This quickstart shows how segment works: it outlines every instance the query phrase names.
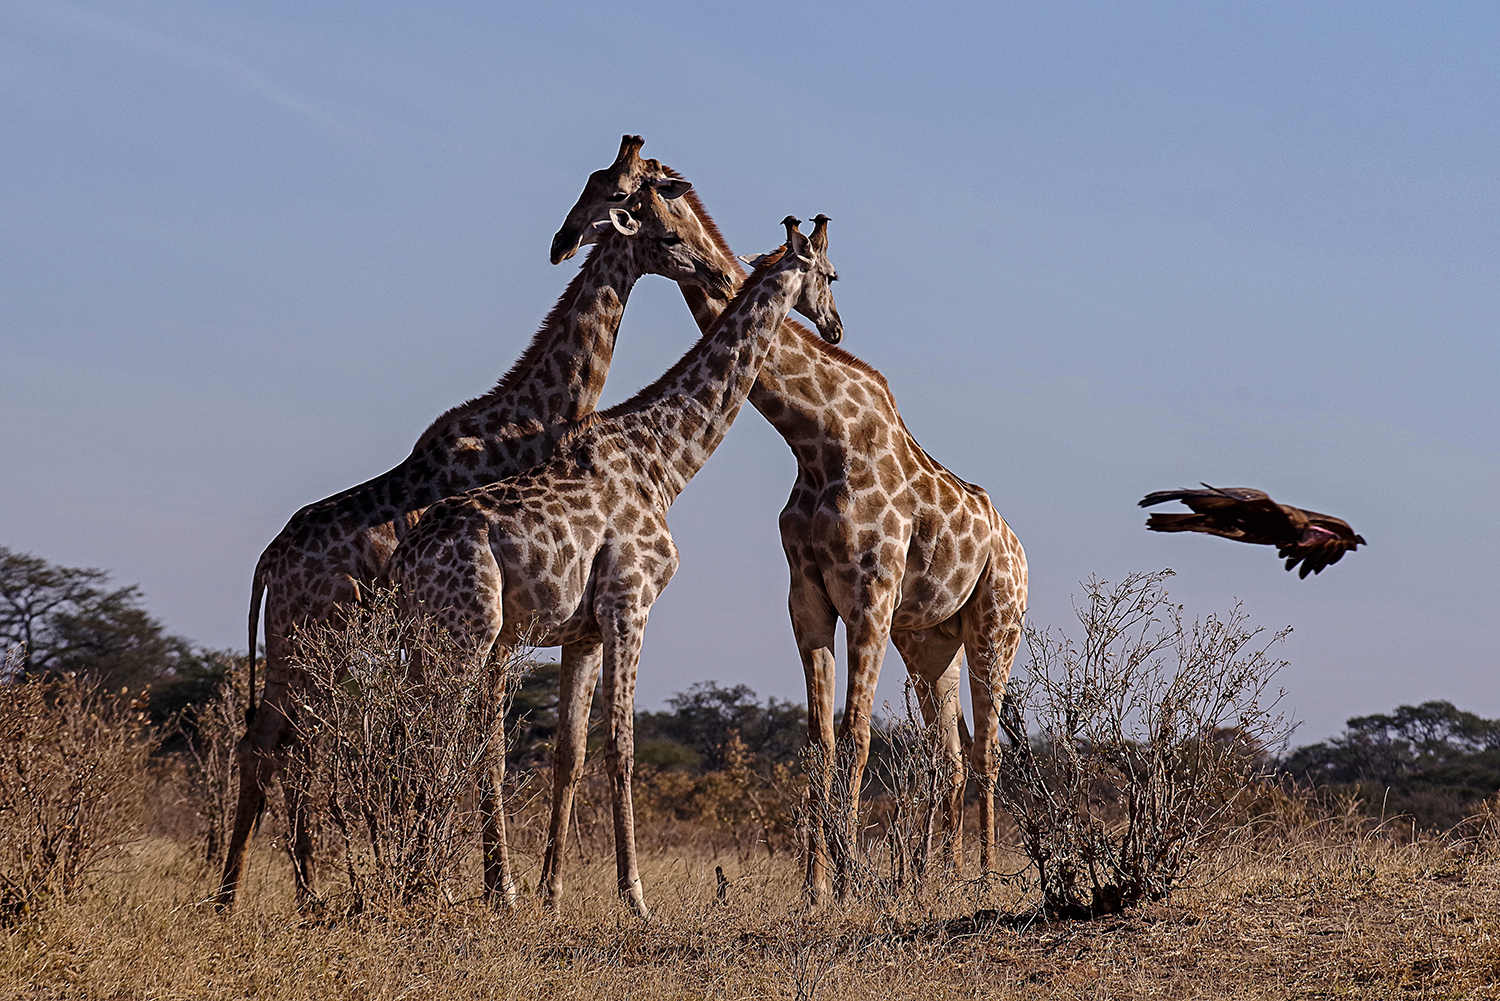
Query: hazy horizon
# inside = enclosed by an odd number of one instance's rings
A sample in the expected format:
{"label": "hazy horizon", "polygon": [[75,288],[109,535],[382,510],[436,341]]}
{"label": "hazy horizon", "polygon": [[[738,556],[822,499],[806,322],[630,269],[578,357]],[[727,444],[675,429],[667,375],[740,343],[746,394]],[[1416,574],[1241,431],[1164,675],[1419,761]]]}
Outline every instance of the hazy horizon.
{"label": "hazy horizon", "polygon": [[[1028,551],[1033,618],[1066,627],[1080,578],[1173,567],[1172,593],[1194,616],[1227,609],[1236,598],[1268,630],[1293,625],[1282,682],[1305,744],[1339,730],[1345,718],[1436,698],[1500,718],[1493,647],[1500,531],[1489,512],[1499,487],[1500,255],[1497,197],[1500,12],[1488,5],[1105,4],[904,6],[764,4],[682,11],[592,3],[433,7],[22,0],[0,11],[0,271],[0,545],[136,583],[168,629],[209,647],[242,648],[254,559],[298,507],[391,468],[442,410],[485,391],[508,369],[578,266],[547,264],[548,243],[590,171],[608,164],[624,132],[688,177],[739,254],[774,247],[783,215],[827,213],[846,348],[884,372],[918,441],[959,476],[985,487]],[[775,524],[795,469],[782,440],[750,407],[671,512],[683,568],[653,611],[640,667],[640,708],[706,679],[806,701],[785,605],[786,571]],[[1207,537],[1147,533],[1141,495],[1200,482],[1265,489],[1277,500],[1345,517],[1370,544],[1307,581],[1283,571],[1274,551]],[[665,369],[697,335],[675,285],[647,276],[630,299],[602,406],[624,399]],[[903,670],[890,654],[880,698],[898,701]]]}

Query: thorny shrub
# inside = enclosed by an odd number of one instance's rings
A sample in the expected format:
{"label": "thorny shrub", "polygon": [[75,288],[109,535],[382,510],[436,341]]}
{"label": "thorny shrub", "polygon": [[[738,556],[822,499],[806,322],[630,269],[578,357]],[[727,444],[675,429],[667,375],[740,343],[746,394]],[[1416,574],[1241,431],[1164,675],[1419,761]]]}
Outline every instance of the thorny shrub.
{"label": "thorny shrub", "polygon": [[923,722],[915,707],[912,687],[909,681],[904,688],[905,711],[902,716],[875,720],[874,729],[883,753],[871,755],[874,777],[886,793],[881,799],[883,836],[879,843],[888,862],[887,880],[892,888],[917,887],[927,878],[937,840],[949,778],[953,773],[940,724]]}
{"label": "thorny shrub", "polygon": [[182,756],[191,794],[188,802],[196,817],[204,863],[213,871],[222,865],[236,806],[237,770],[236,741],[244,731],[247,702],[247,672],[241,659],[231,661],[213,699],[187,707],[185,722],[192,735]]}
{"label": "thorny shrub", "polygon": [[1269,684],[1285,662],[1272,660],[1268,652],[1289,630],[1265,638],[1237,605],[1227,614],[1185,623],[1182,606],[1171,604],[1163,584],[1172,571],[1132,574],[1115,586],[1095,579],[1085,582],[1085,601],[1074,608],[1084,630],[1081,639],[1028,627],[1029,666],[1009,686],[1001,717],[1008,740],[996,793],[1000,804],[1014,816],[1022,849],[1035,871],[1045,911],[1053,917],[1086,917],[1116,912],[1145,901],[1167,899],[1201,857],[1240,816],[1240,806],[1260,791],[1267,763],[1264,748],[1285,736],[1284,718],[1274,711],[1280,696]]}
{"label": "thorny shrub", "polygon": [[[872,721],[871,750],[865,775],[866,791],[874,794],[859,808],[857,830],[849,831],[848,818],[855,814],[848,783],[837,778],[849,774],[853,746],[847,741],[839,741],[830,770],[835,777],[820,809],[814,808],[812,797],[805,797],[799,815],[803,845],[808,847],[815,825],[821,828],[836,891],[871,899],[920,892],[938,876],[945,878],[958,875],[955,866],[933,866],[936,851],[952,847],[942,841],[938,833],[953,767],[940,724],[922,721],[910,682],[904,688],[904,711],[899,716],[889,710]],[[803,756],[805,772],[814,776],[825,770],[822,747],[809,745]]]}
{"label": "thorny shrub", "polygon": [[402,616],[390,591],[349,612],[343,624],[312,627],[299,635],[295,665],[307,673],[296,697],[294,725],[305,742],[310,767],[288,770],[282,782],[298,782],[310,806],[326,809],[347,883],[345,909],[349,914],[455,902],[454,889],[477,842],[480,823],[476,787],[493,763],[503,762],[505,750],[501,721],[524,661],[519,654],[506,659],[477,658],[462,650],[445,634]]}
{"label": "thorny shrub", "polygon": [[795,839],[794,808],[804,792],[806,780],[785,763],[772,764],[769,775],[759,769],[756,755],[746,746],[737,730],[731,730],[727,739],[716,751],[724,767],[697,775],[671,769],[638,767],[633,781],[638,816],[647,825],[675,821],[671,833],[674,841],[693,836],[682,824],[701,829],[715,847],[731,847],[746,861],[763,849],[769,858],[793,848]]}
{"label": "thorny shrub", "polygon": [[157,741],[141,705],[125,696],[106,692],[99,683],[66,675],[23,678],[0,687],[0,924],[16,921],[79,889],[89,875],[136,837],[142,817],[147,781],[145,763]]}

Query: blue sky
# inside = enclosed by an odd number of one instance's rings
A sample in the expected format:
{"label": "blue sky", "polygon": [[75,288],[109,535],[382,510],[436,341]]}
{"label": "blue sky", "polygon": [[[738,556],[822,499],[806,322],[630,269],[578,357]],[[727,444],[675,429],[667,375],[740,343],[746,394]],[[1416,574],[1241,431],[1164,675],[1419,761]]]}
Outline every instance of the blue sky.
{"label": "blue sky", "polygon": [[[1242,600],[1255,622],[1294,627],[1281,680],[1308,740],[1335,731],[1346,717],[1434,697],[1500,717],[1496,654],[1499,440],[1500,195],[1500,10],[1484,4],[1103,3],[912,5],[347,4],[14,1],[0,13],[0,544],[137,582],[168,627],[207,645],[240,647],[254,558],[297,507],[394,465],[436,413],[487,388],[510,365],[577,265],[548,266],[547,244],[589,171],[606,164],[626,131],[690,178],[740,253],[774,246],[782,215],[828,213],[847,347],[884,371],[918,440],[959,475],[986,487],[1029,551],[1034,618],[1064,624],[1080,578],[1172,566],[1172,594],[1199,614]],[[672,512],[684,566],[654,612],[641,664],[640,703],[649,706],[696,680],[744,681],[763,694],[803,698],[775,523],[794,469],[777,435],[750,409]],[[1372,544],[1313,580],[1296,580],[1266,548],[1143,531],[1142,494],[1198,482],[1263,487],[1280,500],[1346,516]],[[604,402],[622,400],[669,365],[696,334],[673,285],[647,277],[632,295]],[[881,689],[894,703],[903,671],[892,656]]]}

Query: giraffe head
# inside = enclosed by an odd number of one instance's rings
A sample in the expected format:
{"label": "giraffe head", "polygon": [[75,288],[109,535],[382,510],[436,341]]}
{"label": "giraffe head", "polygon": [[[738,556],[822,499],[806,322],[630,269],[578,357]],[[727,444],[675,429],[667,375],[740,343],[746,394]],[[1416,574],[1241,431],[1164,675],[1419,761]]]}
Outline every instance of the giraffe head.
{"label": "giraffe head", "polygon": [[814,323],[822,337],[829,343],[838,343],[842,337],[842,323],[831,292],[831,283],[838,280],[837,272],[828,261],[826,254],[828,245],[827,228],[830,218],[821,213],[813,218],[813,228],[804,251],[812,260],[799,302],[793,308]]}
{"label": "giraffe head", "polygon": [[757,267],[782,263],[802,269],[805,275],[794,309],[813,323],[825,341],[836,344],[842,339],[842,323],[831,293],[830,283],[837,280],[837,274],[827,259],[827,224],[830,218],[820,214],[813,219],[814,227],[810,236],[805,236],[799,231],[800,220],[788,215],[782,222],[787,231],[787,243],[775,253],[744,259]]}
{"label": "giraffe head", "polygon": [[601,230],[604,234],[601,249],[612,243],[614,252],[629,256],[640,273],[653,273],[675,281],[697,285],[713,298],[728,299],[733,293],[739,276],[732,276],[717,263],[717,248],[699,230],[681,225],[682,216],[673,211],[672,204],[676,199],[663,197],[659,187],[647,184],[619,205],[608,208]]}
{"label": "giraffe head", "polygon": [[[661,164],[653,159],[643,159],[638,154],[645,141],[640,136],[624,135],[616,160],[610,166],[591,174],[581,194],[552,241],[550,258],[553,265],[573,257],[583,245],[596,241],[609,226],[611,209],[622,206],[644,186],[655,187],[665,200],[673,203],[691,188],[691,182],[669,177]],[[692,217],[691,209],[684,205],[678,211]]]}

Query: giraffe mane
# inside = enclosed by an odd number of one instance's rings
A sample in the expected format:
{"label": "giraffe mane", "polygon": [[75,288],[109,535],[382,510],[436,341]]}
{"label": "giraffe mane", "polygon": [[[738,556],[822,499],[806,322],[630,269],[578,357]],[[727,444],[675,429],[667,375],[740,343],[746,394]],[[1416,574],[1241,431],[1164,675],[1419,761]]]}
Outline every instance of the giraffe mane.
{"label": "giraffe mane", "polygon": [[576,302],[589,260],[599,251],[599,243],[590,248],[589,256],[545,318],[523,353],[489,391],[451,408],[439,415],[420,436],[413,450],[420,448],[434,439],[453,422],[478,410],[513,391],[515,384],[522,380],[534,367],[547,346],[547,335],[562,323],[564,317]]}
{"label": "giraffe mane", "polygon": [[[715,222],[705,209],[696,189],[692,187],[683,196],[702,223],[709,236],[725,255],[728,260],[738,263],[737,259],[730,249],[727,241]],[[680,180],[685,179],[680,173],[668,166],[662,164],[662,171],[666,177]]]}

